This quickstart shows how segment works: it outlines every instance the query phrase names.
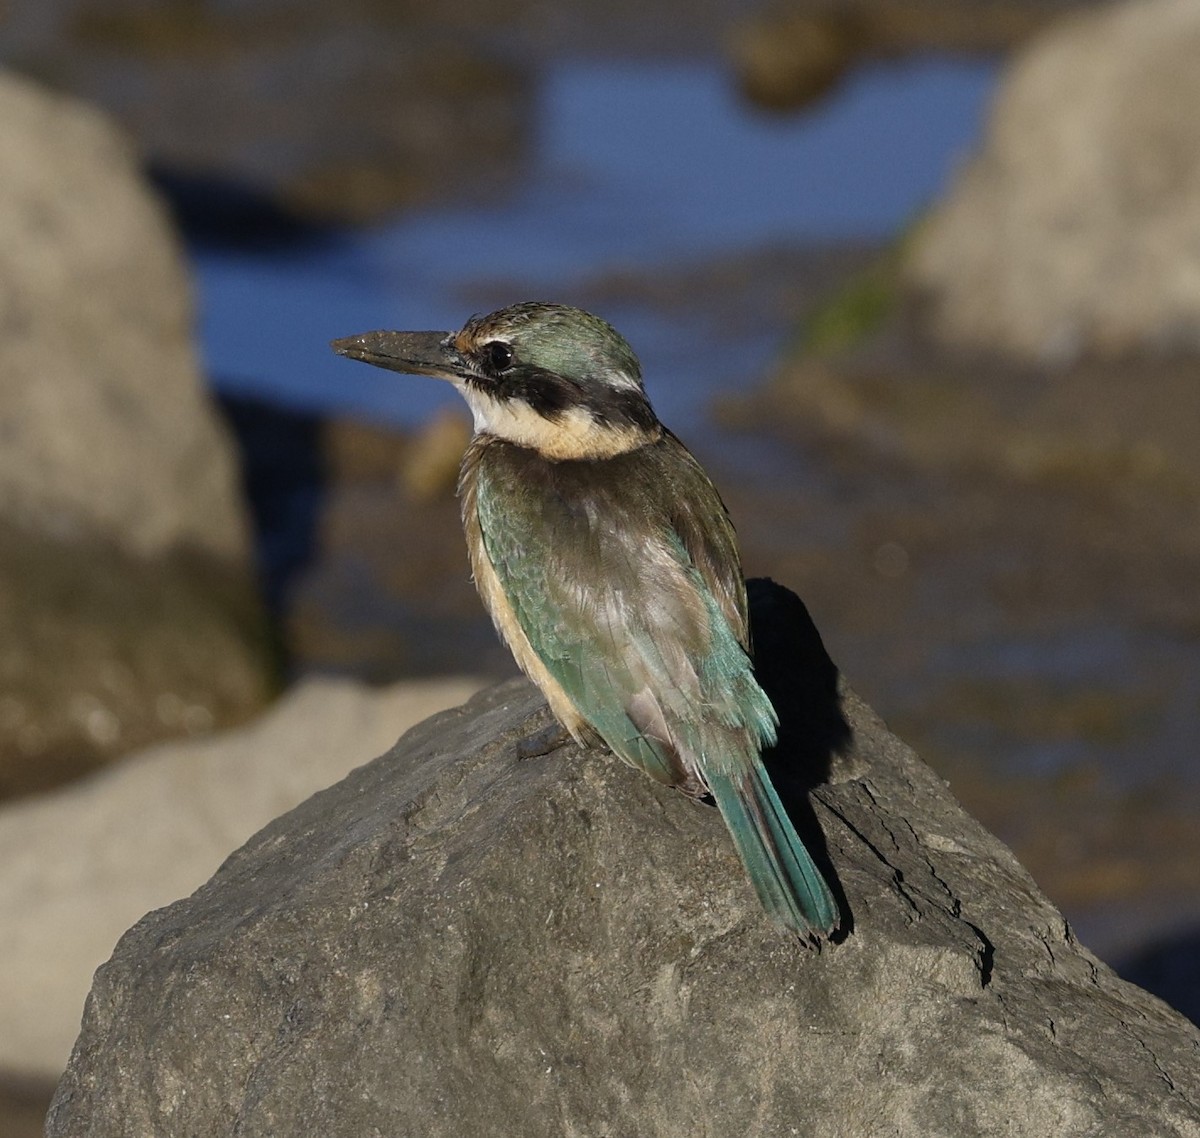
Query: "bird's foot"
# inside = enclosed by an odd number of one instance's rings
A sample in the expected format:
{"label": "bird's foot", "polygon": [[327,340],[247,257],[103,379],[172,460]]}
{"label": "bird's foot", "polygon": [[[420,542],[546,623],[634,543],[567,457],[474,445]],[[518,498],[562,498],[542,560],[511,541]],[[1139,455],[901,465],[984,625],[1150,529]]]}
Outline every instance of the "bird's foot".
{"label": "bird's foot", "polygon": [[548,754],[566,745],[571,742],[571,736],[561,724],[554,720],[518,741],[516,747],[518,759],[530,759]]}

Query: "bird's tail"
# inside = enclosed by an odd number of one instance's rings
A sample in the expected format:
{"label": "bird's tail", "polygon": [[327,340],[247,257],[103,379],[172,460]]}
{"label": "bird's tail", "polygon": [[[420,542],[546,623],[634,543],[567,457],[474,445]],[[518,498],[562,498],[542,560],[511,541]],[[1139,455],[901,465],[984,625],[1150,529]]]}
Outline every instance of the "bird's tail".
{"label": "bird's tail", "polygon": [[709,774],[706,780],[728,828],[751,881],[766,911],[779,922],[803,936],[825,936],[837,929],[841,913],[826,882],[791,823],[761,763],[754,763],[751,770],[730,775]]}

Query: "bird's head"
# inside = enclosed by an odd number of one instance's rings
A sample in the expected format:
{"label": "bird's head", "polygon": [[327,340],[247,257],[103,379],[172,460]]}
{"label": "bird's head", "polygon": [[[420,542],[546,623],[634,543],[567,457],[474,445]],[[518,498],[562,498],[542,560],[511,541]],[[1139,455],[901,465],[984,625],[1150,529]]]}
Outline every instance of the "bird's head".
{"label": "bird's head", "polygon": [[469,320],[459,332],[373,332],[332,342],[337,353],[395,371],[429,375],[453,382],[471,408],[477,433],[486,433],[535,450],[553,459],[597,458],[619,454],[656,440],[663,431],[644,393],[639,362],[625,339],[607,322],[575,307],[529,301]]}

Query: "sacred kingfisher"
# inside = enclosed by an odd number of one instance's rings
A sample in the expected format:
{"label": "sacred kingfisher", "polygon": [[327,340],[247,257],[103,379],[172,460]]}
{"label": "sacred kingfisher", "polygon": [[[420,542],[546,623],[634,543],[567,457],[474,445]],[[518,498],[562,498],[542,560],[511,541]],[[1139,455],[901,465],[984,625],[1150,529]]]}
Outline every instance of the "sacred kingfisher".
{"label": "sacred kingfisher", "polygon": [[697,460],[658,419],[644,391],[639,361],[625,339],[608,322],[571,306],[527,301],[469,321],[459,332],[374,332],[333,341],[335,352],[382,367],[449,380],[466,400],[474,418],[474,435],[462,462],[458,492],[475,585],[500,634],[523,671],[539,687],[562,726],[580,743],[601,740],[623,761],[694,797],[713,796],[763,907],[780,923],[806,937],[826,936],[839,926],[838,905],[782,807],[759,756],[776,739],[777,715],[752,673],[745,585],[732,525],[719,494]]}

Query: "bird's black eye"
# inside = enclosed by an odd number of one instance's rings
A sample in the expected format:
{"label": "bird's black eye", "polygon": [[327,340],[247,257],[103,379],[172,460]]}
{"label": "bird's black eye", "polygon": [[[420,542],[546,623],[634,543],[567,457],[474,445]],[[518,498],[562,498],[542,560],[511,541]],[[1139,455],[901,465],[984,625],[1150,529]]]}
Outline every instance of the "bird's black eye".
{"label": "bird's black eye", "polygon": [[505,371],[513,363],[514,355],[511,346],[502,341],[490,341],[483,348],[485,358],[490,368],[497,372]]}

